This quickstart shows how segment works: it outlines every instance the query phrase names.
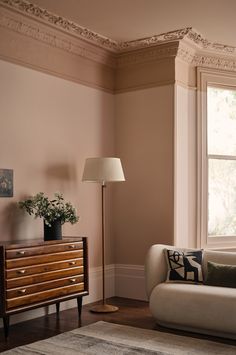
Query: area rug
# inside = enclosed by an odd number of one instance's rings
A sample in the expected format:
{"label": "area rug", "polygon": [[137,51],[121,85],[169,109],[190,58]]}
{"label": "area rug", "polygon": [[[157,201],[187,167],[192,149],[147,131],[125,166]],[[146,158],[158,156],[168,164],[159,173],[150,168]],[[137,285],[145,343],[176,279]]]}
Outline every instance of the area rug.
{"label": "area rug", "polygon": [[166,333],[153,330],[149,330],[100,321],[99,322],[80,328],[40,341],[3,352],[2,354],[39,355],[78,355],[82,354],[87,355],[133,355],[137,354],[148,355],[196,355],[210,354],[219,355],[236,355],[236,346],[224,344],[206,340],[197,339],[189,337]]}

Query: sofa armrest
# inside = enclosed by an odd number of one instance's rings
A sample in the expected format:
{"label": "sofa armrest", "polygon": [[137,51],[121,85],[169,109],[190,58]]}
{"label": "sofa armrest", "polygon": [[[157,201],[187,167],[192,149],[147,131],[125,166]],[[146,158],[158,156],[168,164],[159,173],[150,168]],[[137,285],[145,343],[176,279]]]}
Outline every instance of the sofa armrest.
{"label": "sofa armrest", "polygon": [[165,245],[157,244],[152,246],[149,250],[146,258],[145,267],[145,275],[146,289],[148,297],[149,298],[154,287],[159,284],[165,281],[166,280],[167,272],[167,264],[163,250],[170,247],[171,246]]}

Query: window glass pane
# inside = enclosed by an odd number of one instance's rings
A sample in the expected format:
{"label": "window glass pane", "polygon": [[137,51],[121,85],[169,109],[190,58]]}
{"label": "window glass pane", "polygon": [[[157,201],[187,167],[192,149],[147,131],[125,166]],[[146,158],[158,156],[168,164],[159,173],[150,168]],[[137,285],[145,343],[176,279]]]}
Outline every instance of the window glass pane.
{"label": "window glass pane", "polygon": [[208,170],[208,218],[208,236],[236,236],[236,160],[231,160],[209,159]]}
{"label": "window glass pane", "polygon": [[208,87],[207,92],[207,117],[208,125],[207,123],[208,137],[208,154],[236,155],[236,90],[230,90],[212,87]]}

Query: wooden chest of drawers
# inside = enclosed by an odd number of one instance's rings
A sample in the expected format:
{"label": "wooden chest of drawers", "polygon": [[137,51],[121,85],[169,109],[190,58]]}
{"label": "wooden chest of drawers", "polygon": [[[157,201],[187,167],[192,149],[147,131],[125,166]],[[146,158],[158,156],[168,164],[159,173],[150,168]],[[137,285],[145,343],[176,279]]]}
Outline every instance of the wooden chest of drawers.
{"label": "wooden chest of drawers", "polygon": [[9,321],[9,315],[31,309],[56,303],[58,313],[60,301],[65,301],[77,297],[79,316],[81,316],[82,296],[87,295],[88,291],[87,239],[83,237],[72,238],[68,237],[62,240],[52,241],[37,241],[25,243],[9,244],[4,244],[0,245],[0,312],[4,322],[5,337],[8,337]]}

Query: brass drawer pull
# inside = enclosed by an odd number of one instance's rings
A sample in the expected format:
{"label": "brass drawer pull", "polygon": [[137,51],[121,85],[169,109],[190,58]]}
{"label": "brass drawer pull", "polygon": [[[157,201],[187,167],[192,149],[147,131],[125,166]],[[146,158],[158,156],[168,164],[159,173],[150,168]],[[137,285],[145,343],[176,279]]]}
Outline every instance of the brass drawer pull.
{"label": "brass drawer pull", "polygon": [[75,283],[76,281],[76,279],[74,278],[72,279],[70,279],[71,284],[72,283]]}
{"label": "brass drawer pull", "polygon": [[22,250],[23,251],[17,251],[16,254],[19,255],[25,255],[26,252]]}
{"label": "brass drawer pull", "polygon": [[26,270],[18,270],[17,273],[20,274],[25,274]]}
{"label": "brass drawer pull", "polygon": [[19,290],[18,293],[21,294],[25,294],[26,293],[26,289],[21,289],[23,290]]}
{"label": "brass drawer pull", "polygon": [[77,263],[75,261],[71,261],[70,263],[69,261],[69,265],[75,265]]}
{"label": "brass drawer pull", "polygon": [[71,249],[74,249],[75,247],[75,245],[69,245],[70,250]]}

